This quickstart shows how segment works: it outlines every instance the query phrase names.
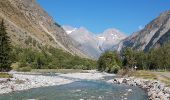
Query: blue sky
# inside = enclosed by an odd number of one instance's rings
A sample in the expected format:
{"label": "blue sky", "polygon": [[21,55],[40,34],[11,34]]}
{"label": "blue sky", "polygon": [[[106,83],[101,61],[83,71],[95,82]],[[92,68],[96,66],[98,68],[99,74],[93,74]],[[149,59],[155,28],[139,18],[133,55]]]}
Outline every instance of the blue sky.
{"label": "blue sky", "polygon": [[129,35],[143,27],[148,23],[155,18],[162,12],[168,10],[170,10],[170,0],[37,0],[37,1],[54,19],[57,22],[61,25],[69,25],[74,27],[78,27],[83,26],[87,28],[89,30],[97,34],[97,33],[101,33],[108,28],[116,28],[125,33]]}

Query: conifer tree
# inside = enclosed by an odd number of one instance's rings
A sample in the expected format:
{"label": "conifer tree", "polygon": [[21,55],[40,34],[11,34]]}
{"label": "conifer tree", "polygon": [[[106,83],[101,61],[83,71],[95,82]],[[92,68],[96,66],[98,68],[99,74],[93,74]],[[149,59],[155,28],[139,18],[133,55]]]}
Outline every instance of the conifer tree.
{"label": "conifer tree", "polygon": [[0,24],[0,70],[1,72],[10,71],[11,69],[10,65],[11,67],[11,62],[10,58],[11,50],[10,39],[8,35],[7,36],[6,28],[4,24],[4,23],[3,19]]}

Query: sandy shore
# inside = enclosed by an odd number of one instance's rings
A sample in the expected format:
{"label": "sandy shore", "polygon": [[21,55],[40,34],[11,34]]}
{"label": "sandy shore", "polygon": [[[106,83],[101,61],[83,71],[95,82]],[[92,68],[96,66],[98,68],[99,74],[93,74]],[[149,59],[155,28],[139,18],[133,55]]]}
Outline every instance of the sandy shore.
{"label": "sandy shore", "polygon": [[39,73],[11,73],[13,76],[13,78],[7,79],[0,79],[0,94],[9,93],[15,91],[27,90],[28,89],[42,87],[58,85],[62,85],[67,84],[80,80],[97,80],[102,79],[106,76],[114,76],[114,74],[101,73],[96,71],[88,71],[88,73],[67,73],[69,74],[54,73],[57,75],[51,76],[46,76],[42,75]]}

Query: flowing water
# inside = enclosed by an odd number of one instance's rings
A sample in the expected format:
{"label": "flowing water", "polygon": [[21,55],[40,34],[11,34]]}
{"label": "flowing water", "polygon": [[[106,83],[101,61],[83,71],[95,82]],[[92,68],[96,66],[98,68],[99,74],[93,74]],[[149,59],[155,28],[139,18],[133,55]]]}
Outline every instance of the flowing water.
{"label": "flowing water", "polygon": [[23,91],[6,94],[0,95],[0,100],[26,100],[30,99],[43,100],[149,100],[145,91],[137,87],[128,86],[124,85],[117,85],[109,84],[103,81],[90,81],[80,80],[82,81],[77,81],[73,83],[65,85],[57,86],[45,87]]}

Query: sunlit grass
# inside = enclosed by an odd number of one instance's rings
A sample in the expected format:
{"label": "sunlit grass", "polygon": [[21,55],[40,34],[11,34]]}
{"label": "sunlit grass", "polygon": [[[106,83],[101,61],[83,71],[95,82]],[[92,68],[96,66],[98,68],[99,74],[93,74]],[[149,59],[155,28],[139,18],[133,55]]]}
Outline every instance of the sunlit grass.
{"label": "sunlit grass", "polygon": [[166,86],[169,86],[170,88],[170,78],[165,76],[161,76],[163,77],[159,77],[159,80],[164,83],[168,85]]}
{"label": "sunlit grass", "polygon": [[[163,74],[159,74],[158,72],[149,71],[141,70],[139,71],[135,71],[130,73],[130,74],[128,75],[133,76],[145,79],[149,79],[156,80],[160,81],[164,83],[168,86],[170,86],[170,78],[162,75]],[[164,73],[162,70],[161,73]]]}
{"label": "sunlit grass", "polygon": [[147,71],[135,71],[131,74],[136,77],[140,77],[146,79],[157,79],[157,76],[154,74]]}

